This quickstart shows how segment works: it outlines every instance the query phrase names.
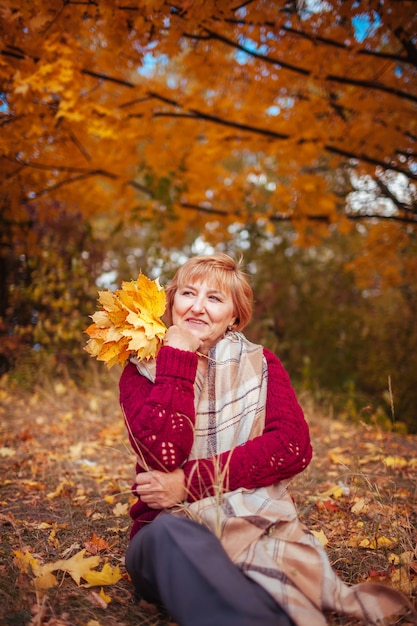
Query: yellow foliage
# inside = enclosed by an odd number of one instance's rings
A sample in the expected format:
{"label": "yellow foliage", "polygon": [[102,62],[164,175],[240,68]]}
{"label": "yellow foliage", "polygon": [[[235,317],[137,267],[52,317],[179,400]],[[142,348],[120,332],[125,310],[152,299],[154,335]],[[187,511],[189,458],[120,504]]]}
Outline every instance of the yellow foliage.
{"label": "yellow foliage", "polygon": [[137,281],[123,282],[122,287],[114,293],[110,291],[99,291],[99,301],[103,308],[92,315],[93,323],[85,331],[89,336],[85,349],[90,355],[96,357],[100,361],[104,361],[109,369],[118,363],[123,365],[130,356],[134,355],[139,359],[149,359],[155,357],[161,344],[167,328],[160,318],[164,313],[166,305],[165,293],[157,279],[152,281],[140,272]]}

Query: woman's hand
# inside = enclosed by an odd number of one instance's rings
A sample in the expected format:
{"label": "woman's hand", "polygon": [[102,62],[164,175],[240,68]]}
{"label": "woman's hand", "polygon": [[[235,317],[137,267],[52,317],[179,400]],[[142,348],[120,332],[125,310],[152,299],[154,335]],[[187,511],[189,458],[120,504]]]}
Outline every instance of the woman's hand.
{"label": "woman's hand", "polygon": [[156,470],[141,473],[136,476],[136,482],[137,484],[136,491],[142,501],[152,508],[157,509],[170,508],[178,504],[186,499],[186,491],[185,487],[184,472],[179,468],[171,472],[164,472]]}
{"label": "woman's hand", "polygon": [[169,327],[164,337],[163,344],[171,347],[186,351],[195,352],[199,350],[201,342],[199,338],[186,329],[185,329],[175,325]]}

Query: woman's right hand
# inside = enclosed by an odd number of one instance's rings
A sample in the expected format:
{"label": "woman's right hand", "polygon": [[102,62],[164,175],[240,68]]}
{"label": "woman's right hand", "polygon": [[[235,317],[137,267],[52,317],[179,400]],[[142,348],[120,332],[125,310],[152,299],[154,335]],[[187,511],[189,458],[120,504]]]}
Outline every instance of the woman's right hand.
{"label": "woman's right hand", "polygon": [[155,470],[139,473],[136,477],[136,492],[139,496],[141,500],[151,508],[159,509],[170,508],[184,501],[186,497],[186,492],[184,480],[184,471],[180,468],[170,472],[166,472]]}
{"label": "woman's right hand", "polygon": [[196,352],[199,350],[201,343],[200,339],[186,329],[180,327],[173,324],[167,331],[162,344],[178,349],[192,352]]}

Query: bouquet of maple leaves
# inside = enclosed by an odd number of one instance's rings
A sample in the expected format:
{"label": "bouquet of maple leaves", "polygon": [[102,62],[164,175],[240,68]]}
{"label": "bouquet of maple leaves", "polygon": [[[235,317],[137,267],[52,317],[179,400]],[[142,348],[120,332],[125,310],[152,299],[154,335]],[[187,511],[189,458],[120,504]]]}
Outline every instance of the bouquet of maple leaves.
{"label": "bouquet of maple leaves", "polygon": [[117,363],[123,365],[132,354],[140,360],[152,358],[156,356],[167,328],[160,318],[166,310],[166,299],[165,292],[157,280],[151,280],[141,273],[136,280],[122,283],[122,288],[114,292],[110,291],[100,291],[98,299],[102,308],[91,316],[93,322],[85,331],[89,336],[85,349],[90,355],[95,357],[100,361],[104,361],[109,369]]}

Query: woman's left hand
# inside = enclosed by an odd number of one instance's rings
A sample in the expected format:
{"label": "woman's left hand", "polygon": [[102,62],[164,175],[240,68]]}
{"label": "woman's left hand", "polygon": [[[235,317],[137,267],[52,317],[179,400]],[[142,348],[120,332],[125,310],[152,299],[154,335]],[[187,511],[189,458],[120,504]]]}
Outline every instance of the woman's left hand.
{"label": "woman's left hand", "polygon": [[141,473],[136,476],[136,482],[137,484],[136,491],[142,501],[152,508],[157,509],[170,508],[185,500],[186,496],[184,473],[182,469],[178,468],[171,472],[164,472],[156,470]]}

